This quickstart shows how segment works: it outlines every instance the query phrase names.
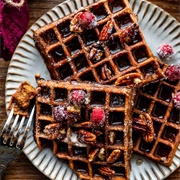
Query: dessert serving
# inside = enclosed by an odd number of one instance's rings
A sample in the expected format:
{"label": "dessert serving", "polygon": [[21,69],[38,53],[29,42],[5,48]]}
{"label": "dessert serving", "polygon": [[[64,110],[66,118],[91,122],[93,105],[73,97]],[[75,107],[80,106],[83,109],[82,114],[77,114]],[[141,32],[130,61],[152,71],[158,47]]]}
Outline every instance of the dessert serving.
{"label": "dessert serving", "polygon": [[[120,77],[122,77],[126,74],[134,73],[136,77],[137,75],[139,80],[134,82],[143,84],[163,77],[156,58],[152,53],[146,42],[142,33],[137,23],[137,17],[133,12],[129,4],[128,0],[101,0],[78,11],[40,28],[34,33],[34,38],[36,46],[42,55],[49,71],[52,79],[65,80],[72,80],[97,82],[103,84],[108,84],[113,83]],[[118,79],[118,84],[121,84]]]}
{"label": "dessert serving", "polygon": [[[141,154],[165,165],[170,166],[176,150],[178,146],[180,137],[180,128],[177,122],[179,117],[178,110],[173,103],[172,93],[177,93],[179,90],[179,84],[174,84],[171,77],[163,80],[168,73],[167,65],[160,62],[158,58],[154,56],[146,42],[137,22],[137,16],[133,13],[128,1],[101,0],[86,7],[38,29],[34,34],[34,38],[37,49],[39,50],[50,73],[51,78],[59,81],[47,81],[37,77],[37,83],[39,92],[36,101],[37,111],[35,137],[39,147],[50,146],[54,154],[61,159],[65,159],[71,168],[83,179],[129,179],[130,166],[129,165],[129,160],[131,156],[131,132],[133,131],[133,136],[134,152]],[[173,48],[167,44],[163,44],[156,50],[161,59],[170,59],[173,55]],[[121,93],[129,88],[137,89],[134,103],[127,101],[125,94],[121,97]],[[125,106],[120,110],[113,111],[114,105]],[[112,95],[111,90],[118,88],[120,94]],[[118,144],[113,144],[116,142],[124,143],[125,147]],[[127,107],[130,107],[129,112],[125,112]],[[125,140],[125,133],[127,134],[128,141]],[[82,81],[90,81],[86,84]],[[112,84],[107,86],[102,84]],[[122,85],[127,87],[123,89]],[[131,95],[127,92],[127,96]],[[131,125],[133,121],[133,129]]]}
{"label": "dessert serving", "polygon": [[45,80],[36,75],[38,87],[37,88],[38,93],[36,97],[36,113],[35,136],[37,144],[41,149],[45,147],[51,148],[55,155],[69,164],[70,168],[76,172],[80,178],[97,180],[104,179],[120,179],[122,180],[129,179],[130,173],[130,159],[132,152],[132,116],[132,107],[134,95],[134,88],[126,87],[120,87],[105,85],[104,86],[97,84]]}
{"label": "dessert serving", "polygon": [[[19,59],[28,59],[18,73],[20,79],[29,79],[36,88],[36,114],[34,130],[31,139],[32,144],[28,142],[25,152],[38,168],[51,179],[74,180],[80,179],[103,180],[158,179],[162,179],[180,166],[177,162],[179,158],[180,124],[179,120],[180,110],[180,65],[167,65],[153,55],[137,22],[137,17],[133,12],[127,0],[120,0],[80,1],[71,0],[66,3],[59,5],[38,21],[27,35],[19,48],[22,52],[16,54],[14,63],[21,63]],[[147,27],[152,21],[163,23],[154,17],[153,13],[148,14],[150,10],[156,12],[147,2],[133,1],[132,6],[140,17],[140,26],[146,16]],[[176,60],[178,50],[175,39],[176,35],[170,38],[174,47],[164,42],[156,49],[159,57],[166,62],[170,63],[172,57]],[[160,27],[153,29],[154,34],[160,33]],[[11,75],[8,79],[9,88],[11,88]],[[19,96],[19,104],[25,104]],[[164,39],[169,35],[161,33]],[[168,32],[174,32],[167,26]],[[149,35],[152,31],[146,29]],[[28,72],[23,72],[28,66]],[[152,39],[156,42],[154,35]],[[137,163],[141,160],[142,164]]]}

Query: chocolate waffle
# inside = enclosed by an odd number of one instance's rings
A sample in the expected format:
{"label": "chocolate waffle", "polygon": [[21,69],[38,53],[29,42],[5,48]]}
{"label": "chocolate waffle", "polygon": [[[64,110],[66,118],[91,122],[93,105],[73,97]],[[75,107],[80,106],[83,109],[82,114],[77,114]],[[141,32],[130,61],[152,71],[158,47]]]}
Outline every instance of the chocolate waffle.
{"label": "chocolate waffle", "polygon": [[[135,99],[135,105],[133,115],[133,149],[135,153],[138,153],[150,158],[167,166],[170,166],[173,158],[178,147],[180,140],[180,111],[174,105],[172,95],[180,91],[180,81],[176,80],[177,81],[171,81],[167,79],[159,80],[155,82],[142,86],[138,92],[137,90],[137,95]],[[163,71],[165,72],[166,66],[165,66]]]}
{"label": "chocolate waffle", "polygon": [[[130,167],[130,159],[132,151],[132,138],[131,119],[134,89],[127,87],[120,87],[105,85],[103,86],[98,84],[88,83],[67,82],[63,81],[47,80],[42,79],[38,76],[36,76],[38,85],[37,90],[38,93],[36,97],[36,112],[35,137],[38,147],[42,149],[46,147],[51,148],[54,154],[61,159],[66,161],[73,170],[77,173],[80,178],[85,179],[99,180],[104,179],[129,179]],[[78,95],[78,99],[75,95],[74,94]]]}
{"label": "chocolate waffle", "polygon": [[[43,57],[52,79],[61,80],[69,80],[86,81],[97,82],[103,84],[112,84],[120,77],[128,73],[135,73],[139,74],[142,83],[152,82],[154,80],[163,77],[156,59],[153,55],[145,40],[143,35],[137,23],[137,17],[133,12],[129,4],[128,0],[100,0],[74,13],[72,13],[58,20],[38,29],[34,34],[34,38],[37,49],[39,50]],[[85,29],[81,32],[72,32],[70,29],[70,25],[79,12],[90,12],[94,14],[97,20],[96,24],[93,28]],[[119,80],[116,84],[120,84]]]}

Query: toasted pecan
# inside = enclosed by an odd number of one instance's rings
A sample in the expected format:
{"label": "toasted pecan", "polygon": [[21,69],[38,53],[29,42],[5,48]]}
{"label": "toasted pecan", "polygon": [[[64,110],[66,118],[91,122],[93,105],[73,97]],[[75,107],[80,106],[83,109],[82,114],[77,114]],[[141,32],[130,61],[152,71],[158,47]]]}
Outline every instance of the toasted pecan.
{"label": "toasted pecan", "polygon": [[153,121],[149,114],[147,113],[142,113],[144,114],[140,114],[139,118],[133,118],[133,129],[142,133],[142,134],[144,141],[148,142],[152,142],[154,138],[154,130]]}
{"label": "toasted pecan", "polygon": [[126,74],[120,77],[115,81],[115,85],[121,85],[125,84],[126,85],[135,84],[139,84],[140,83],[142,78],[140,74],[138,73],[130,73]]}
{"label": "toasted pecan", "polygon": [[99,170],[99,171],[102,175],[107,176],[113,176],[115,173],[116,172],[108,167],[104,166],[97,169]]}
{"label": "toasted pecan", "polygon": [[78,130],[77,133],[78,136],[77,137],[80,142],[88,144],[89,143],[96,143],[96,135],[95,135],[92,133],[88,131],[81,129],[82,130]]}

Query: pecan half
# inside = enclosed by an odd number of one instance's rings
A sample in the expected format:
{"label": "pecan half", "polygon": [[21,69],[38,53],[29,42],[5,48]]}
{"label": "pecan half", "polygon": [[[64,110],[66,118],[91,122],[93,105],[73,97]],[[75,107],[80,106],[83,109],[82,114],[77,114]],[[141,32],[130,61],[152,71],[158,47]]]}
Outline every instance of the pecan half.
{"label": "pecan half", "polygon": [[92,143],[96,143],[96,135],[95,135],[92,133],[88,131],[86,131],[82,129],[80,130],[78,130],[77,133],[77,139],[82,143],[87,143],[85,144]]}
{"label": "pecan half", "polygon": [[102,175],[107,176],[113,176],[115,173],[116,172],[108,167],[104,167],[106,166],[98,168],[99,171]]}
{"label": "pecan half", "polygon": [[109,156],[107,160],[108,163],[113,163],[121,156],[122,152],[123,151],[116,149],[118,150],[113,150],[111,154]]}
{"label": "pecan half", "polygon": [[52,124],[46,125],[43,131],[48,137],[48,138],[52,140],[57,139],[64,139],[66,135],[66,129],[62,127],[62,124],[60,123],[54,123]]}
{"label": "pecan half", "polygon": [[104,64],[102,67],[101,72],[101,76],[103,80],[106,80],[111,78],[112,73],[110,69],[108,68],[107,64]]}
{"label": "pecan half", "polygon": [[140,118],[134,118],[133,121],[133,129],[142,133],[142,134],[144,141],[148,142],[152,142],[154,138],[154,132],[153,121],[149,114],[145,113],[143,114],[142,114],[138,117]]}
{"label": "pecan half", "polygon": [[129,85],[134,83],[135,84],[139,84],[140,83],[142,78],[141,75],[142,74],[136,73],[130,73],[126,74],[120,77],[115,81],[115,85],[123,85],[121,84]]}
{"label": "pecan half", "polygon": [[138,26],[135,22],[134,24],[124,29],[120,35],[120,38],[121,42],[129,44],[130,43],[135,39],[138,33]]}
{"label": "pecan half", "polygon": [[90,162],[94,161],[98,154],[99,150],[99,148],[97,148],[93,150],[89,153],[88,157],[89,159],[88,158],[89,162]]}
{"label": "pecan half", "polygon": [[104,25],[100,33],[98,38],[100,41],[104,41],[108,40],[108,39],[110,36],[112,32],[113,28],[113,22],[114,21],[110,20],[107,22],[108,23]]}

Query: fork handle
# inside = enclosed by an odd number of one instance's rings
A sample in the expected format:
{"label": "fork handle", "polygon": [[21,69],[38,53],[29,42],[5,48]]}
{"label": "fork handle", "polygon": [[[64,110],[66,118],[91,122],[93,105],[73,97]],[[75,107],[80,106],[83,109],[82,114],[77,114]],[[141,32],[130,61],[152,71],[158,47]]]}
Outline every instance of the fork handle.
{"label": "fork handle", "polygon": [[6,166],[2,164],[0,164],[0,179],[2,179],[2,177],[5,171],[7,166]]}

